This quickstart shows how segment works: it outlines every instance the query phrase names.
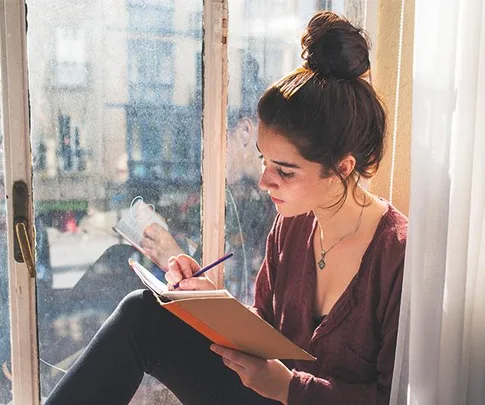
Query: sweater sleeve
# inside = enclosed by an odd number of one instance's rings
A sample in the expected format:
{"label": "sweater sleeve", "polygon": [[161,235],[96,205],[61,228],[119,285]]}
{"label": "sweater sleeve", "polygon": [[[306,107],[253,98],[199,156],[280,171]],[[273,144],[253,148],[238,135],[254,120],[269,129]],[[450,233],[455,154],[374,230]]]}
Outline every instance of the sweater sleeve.
{"label": "sweater sleeve", "polygon": [[267,237],[265,258],[257,275],[255,283],[255,291],[254,304],[249,308],[264,320],[273,325],[274,316],[273,301],[275,275],[275,271],[278,248],[278,236],[281,219],[278,214]]}
{"label": "sweater sleeve", "polygon": [[335,378],[318,378],[311,374],[295,370],[292,371],[292,378],[289,389],[288,405],[365,405],[385,405],[389,404],[398,328],[404,262],[399,265],[394,282],[391,288],[382,326],[382,339],[380,349],[377,356],[377,379],[375,383],[369,384],[350,384]]}

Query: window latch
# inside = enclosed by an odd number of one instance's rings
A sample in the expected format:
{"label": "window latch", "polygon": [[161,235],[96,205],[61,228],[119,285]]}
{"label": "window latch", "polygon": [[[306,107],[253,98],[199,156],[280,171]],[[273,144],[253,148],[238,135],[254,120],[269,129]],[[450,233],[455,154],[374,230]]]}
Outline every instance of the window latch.
{"label": "window latch", "polygon": [[29,204],[28,193],[28,189],[26,183],[22,181],[16,181],[13,186],[13,191],[14,231],[15,235],[14,242],[14,258],[19,263],[25,263],[31,278],[36,278],[35,260],[32,248],[31,238],[29,234],[29,223],[30,213],[28,209]]}

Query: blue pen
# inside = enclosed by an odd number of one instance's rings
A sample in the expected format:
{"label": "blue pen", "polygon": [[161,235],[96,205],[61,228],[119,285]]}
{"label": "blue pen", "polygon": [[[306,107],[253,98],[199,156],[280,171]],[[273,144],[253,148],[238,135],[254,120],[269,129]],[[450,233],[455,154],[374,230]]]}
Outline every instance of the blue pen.
{"label": "blue pen", "polygon": [[[230,252],[221,257],[212,263],[204,267],[203,267],[196,272],[194,273],[192,277],[198,277],[207,271],[226,260],[233,256],[235,254],[232,252]],[[177,289],[179,286],[180,282],[177,282],[176,284],[172,286],[172,289]]]}

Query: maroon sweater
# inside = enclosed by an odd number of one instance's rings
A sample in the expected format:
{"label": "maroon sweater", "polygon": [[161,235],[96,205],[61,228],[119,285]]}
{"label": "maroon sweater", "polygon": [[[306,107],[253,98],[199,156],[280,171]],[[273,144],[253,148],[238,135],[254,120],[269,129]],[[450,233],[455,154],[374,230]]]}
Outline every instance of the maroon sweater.
{"label": "maroon sweater", "polygon": [[374,236],[364,255],[358,272],[327,316],[316,328],[313,314],[316,278],[316,268],[313,244],[313,238],[317,225],[316,219],[312,213],[290,218],[278,216],[268,237],[266,256],[257,278],[254,307],[258,314],[298,345],[317,357],[317,361],[285,361],[286,365],[294,371],[289,390],[288,405],[381,405],[388,404],[393,370],[402,284],[407,226],[407,218],[390,205],[379,223]]}

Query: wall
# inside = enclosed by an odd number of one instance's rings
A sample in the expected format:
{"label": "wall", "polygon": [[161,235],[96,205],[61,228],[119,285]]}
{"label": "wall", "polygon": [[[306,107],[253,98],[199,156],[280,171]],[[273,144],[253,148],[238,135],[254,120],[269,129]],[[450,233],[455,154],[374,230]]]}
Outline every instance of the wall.
{"label": "wall", "polygon": [[[377,194],[386,199],[390,198],[393,138],[395,124],[396,86],[398,78],[399,40],[400,35],[401,1],[395,0],[380,0],[379,7],[379,21],[376,45],[376,68],[372,73],[373,82],[384,100],[388,111],[388,135],[385,155],[378,173],[372,181],[371,187]],[[392,200],[395,206],[403,212],[408,215],[410,180],[410,152],[412,121],[412,79],[413,57],[414,23],[414,0],[406,0],[404,4],[404,17],[402,51],[400,77],[395,161]]]}

